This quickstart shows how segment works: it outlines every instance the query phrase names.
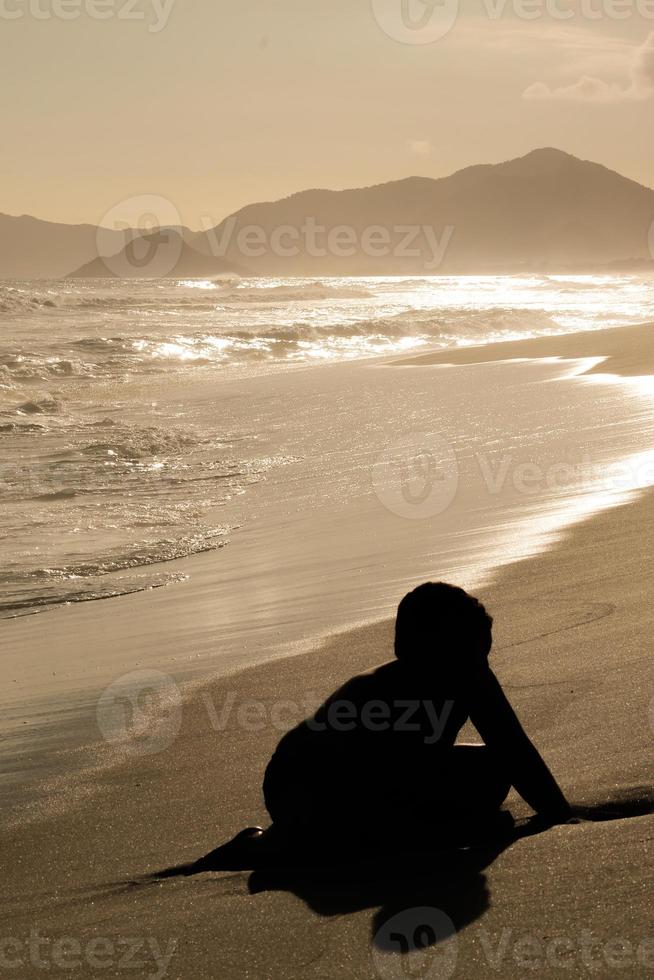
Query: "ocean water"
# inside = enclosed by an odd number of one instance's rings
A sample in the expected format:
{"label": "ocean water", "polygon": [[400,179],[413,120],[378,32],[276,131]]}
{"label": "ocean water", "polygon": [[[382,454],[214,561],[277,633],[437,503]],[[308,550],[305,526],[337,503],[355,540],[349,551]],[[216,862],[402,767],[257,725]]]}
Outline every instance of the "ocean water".
{"label": "ocean water", "polygon": [[[30,614],[59,604],[100,598],[172,584],[184,577],[174,560],[223,547],[249,515],[248,502],[257,484],[298,468],[321,445],[320,466],[304,466],[314,483],[294,486],[293,494],[345,499],[355,491],[352,465],[334,469],[326,481],[323,462],[346,442],[342,429],[328,445],[324,438],[325,417],[315,395],[320,383],[306,384],[305,370],[328,371],[334,364],[426,349],[638,323],[654,319],[654,282],[637,276],[537,276],[384,279],[0,282],[0,492],[3,498],[0,513],[0,617]],[[303,375],[291,401],[294,422],[303,417],[302,438],[289,439],[279,399],[269,412],[265,394],[278,376],[287,385]],[[458,406],[461,435],[478,432],[489,419],[470,396]],[[505,444],[510,422],[498,415],[493,435],[496,446]],[[384,429],[383,390],[370,419]],[[361,431],[348,450],[351,461],[367,436]],[[625,409],[624,426],[638,423],[632,404]],[[360,419],[368,408],[357,390]],[[344,400],[341,392],[330,404],[330,412]],[[251,394],[238,400],[239,384]],[[615,453],[622,434],[614,427]],[[388,425],[396,422],[388,405]],[[565,428],[565,411],[556,423]]]}

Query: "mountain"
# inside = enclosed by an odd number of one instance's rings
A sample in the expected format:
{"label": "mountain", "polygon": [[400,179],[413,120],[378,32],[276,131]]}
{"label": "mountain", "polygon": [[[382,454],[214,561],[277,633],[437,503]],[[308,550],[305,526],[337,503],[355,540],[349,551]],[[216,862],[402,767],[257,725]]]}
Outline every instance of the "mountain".
{"label": "mountain", "polygon": [[149,235],[136,237],[117,253],[94,258],[69,274],[68,278],[177,278],[182,279],[209,278],[227,273],[248,274],[247,270],[226,260],[200,252],[188,245],[178,230],[165,228]]}
{"label": "mountain", "polygon": [[[33,278],[61,278],[77,266],[86,261],[97,252],[96,241],[97,227],[89,224],[70,225],[44,221],[26,215],[18,216],[0,214],[0,278],[28,279]],[[103,233],[109,246],[114,236],[116,252],[125,244],[125,232],[105,229]]]}
{"label": "mountain", "polygon": [[[302,191],[277,202],[252,204],[234,213],[209,232],[195,233],[183,228],[164,229],[146,236],[128,230],[134,241],[125,245],[125,230],[112,231],[90,225],[66,225],[0,214],[0,278],[40,278],[95,275],[209,277],[226,272],[260,275],[416,275],[430,273],[477,273],[648,268],[654,246],[654,191],[601,166],[548,147],[504,163],[471,166],[444,178],[414,177],[359,189]],[[172,235],[171,241],[153,240],[158,235]],[[98,235],[101,239],[103,260],[98,258]]]}
{"label": "mountain", "polygon": [[259,274],[285,275],[419,274],[427,272],[483,273],[497,271],[591,269],[626,260],[637,262],[650,258],[648,236],[654,217],[654,191],[601,166],[546,147],[502,164],[472,166],[441,179],[415,177],[355,190],[308,190],[276,202],[247,205],[212,230],[189,239],[196,249],[245,264]]}
{"label": "mountain", "polygon": [[[113,229],[87,224],[71,225],[45,221],[26,215],[18,216],[0,214],[0,279],[63,278],[76,268],[88,262],[98,255],[98,245],[101,244],[102,254],[108,256],[121,251],[130,240],[142,237],[142,233],[136,229]],[[193,235],[187,228],[176,228],[176,232],[187,238]]]}

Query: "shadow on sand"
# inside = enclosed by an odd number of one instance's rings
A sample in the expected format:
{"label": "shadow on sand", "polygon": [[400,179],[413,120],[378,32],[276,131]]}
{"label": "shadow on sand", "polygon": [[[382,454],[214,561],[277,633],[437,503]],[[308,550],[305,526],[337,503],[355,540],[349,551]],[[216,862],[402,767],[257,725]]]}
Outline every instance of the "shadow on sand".
{"label": "shadow on sand", "polygon": [[[266,891],[287,891],[300,898],[319,916],[337,916],[356,912],[369,908],[379,908],[372,920],[373,943],[381,950],[392,952],[409,952],[417,947],[410,939],[420,929],[422,948],[446,939],[480,917],[490,907],[490,893],[484,872],[503,851],[520,839],[543,832],[546,828],[537,817],[514,827],[513,832],[484,845],[446,849],[437,852],[400,854],[381,856],[373,863],[313,871],[271,869],[256,871],[249,878],[249,888],[251,895]],[[641,816],[654,813],[654,795],[651,790],[638,789],[609,800],[579,805],[575,809],[581,821],[602,822]],[[430,908],[446,913],[432,925],[428,922]],[[396,932],[390,932],[383,927],[391,919],[395,920]]]}
{"label": "shadow on sand", "polygon": [[413,920],[408,910],[436,909],[446,914],[440,921],[441,929],[433,929],[430,940],[424,938],[423,947],[444,940],[484,914],[490,904],[490,894],[484,870],[514,841],[507,839],[501,842],[467,849],[453,849],[430,853],[411,853],[380,856],[376,859],[345,867],[321,868],[313,870],[274,869],[255,871],[249,878],[248,887],[251,894],[273,891],[289,892],[299,898],[316,914],[326,917],[341,916],[376,908],[371,925],[373,940],[380,948],[398,952],[397,946],[388,944],[391,937],[384,926],[390,920],[403,914],[407,921],[402,931],[411,947],[409,934],[427,923]]}
{"label": "shadow on sand", "polygon": [[[310,847],[275,855],[261,853],[257,861],[256,849],[240,848],[239,837],[195,862],[164,869],[132,884],[144,884],[170,878],[216,872],[251,871],[247,889],[253,895],[265,892],[288,892],[299,898],[317,915],[325,917],[343,916],[369,909],[376,909],[371,926],[374,947],[381,952],[405,953],[442,942],[483,915],[491,903],[485,870],[508,848],[521,839],[544,832],[550,828],[537,817],[515,823],[506,812],[503,829],[487,841],[451,843],[434,835],[429,848],[413,849],[372,849],[356,853],[325,848],[319,838]],[[638,787],[575,806],[574,810],[581,821],[600,822],[643,816],[654,812],[654,792],[649,787]],[[441,918],[433,924],[421,922],[430,911],[440,910]],[[390,930],[384,927],[392,920],[397,924],[398,916],[401,927]],[[417,947],[412,937],[420,933]]]}

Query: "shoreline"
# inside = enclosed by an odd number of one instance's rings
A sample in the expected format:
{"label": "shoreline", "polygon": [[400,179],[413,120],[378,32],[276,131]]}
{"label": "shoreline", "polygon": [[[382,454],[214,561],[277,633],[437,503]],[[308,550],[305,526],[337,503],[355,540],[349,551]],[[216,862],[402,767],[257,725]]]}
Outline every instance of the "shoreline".
{"label": "shoreline", "polygon": [[[210,580],[203,584],[201,570],[209,571],[216,557],[214,553],[178,560],[178,567],[191,573],[197,581],[184,581],[167,588],[151,589],[112,597],[112,603],[101,601],[102,611],[97,610],[95,600],[6,620],[6,633],[12,650],[12,633],[16,637],[15,654],[22,664],[28,646],[44,642],[50,631],[61,638],[62,653],[51,674],[38,667],[26,689],[34,691],[30,701],[31,717],[47,717],[49,707],[54,715],[40,731],[41,742],[47,744],[49,731],[57,756],[69,744],[77,748],[86,742],[78,731],[71,740],[66,735],[67,726],[78,727],[82,714],[88,718],[100,692],[119,675],[146,668],[169,673],[177,682],[190,684],[191,690],[217,676],[231,676],[248,667],[281,659],[329,640],[330,635],[354,628],[363,621],[369,624],[384,620],[373,609],[359,610],[357,618],[345,615],[339,623],[290,637],[287,631],[280,631],[275,650],[264,645],[258,653],[253,649],[248,663],[215,661],[210,644],[202,643],[197,653],[191,653],[188,642],[180,643],[180,656],[176,655],[174,637],[166,643],[168,653],[154,663],[140,662],[139,641],[171,602],[194,596],[191,608],[201,617]],[[628,369],[637,360],[640,368],[654,370],[654,330],[650,324],[544,337],[479,346],[434,351],[410,358],[375,358],[375,368],[474,364],[557,357],[562,360],[624,356],[624,340],[630,341],[625,364]],[[134,648],[137,655],[106,664],[95,682],[87,677],[82,685],[84,650],[78,656],[77,681],[73,687],[62,670],[68,663],[66,634],[71,630],[90,640],[97,614],[108,630],[120,624],[122,633],[116,633],[117,645]],[[588,513],[550,507],[545,542],[536,551],[550,548],[552,542],[605,505],[590,505]],[[12,741],[29,752],[31,733],[14,728],[11,733]],[[18,660],[7,676],[7,659],[5,655],[5,686],[11,692],[12,677],[18,676]],[[10,712],[20,714],[21,700],[12,699],[19,690],[13,689]],[[529,552],[523,556],[509,558],[508,565],[529,561]],[[96,742],[98,735],[94,721],[88,731]],[[295,650],[290,654],[281,649],[284,644]],[[596,367],[604,374],[605,360]]]}
{"label": "shoreline", "polygon": [[[163,671],[186,691],[194,692],[217,677],[236,677],[243,671],[303,655],[306,650],[322,649],[335,636],[347,635],[351,630],[372,629],[387,621],[374,613],[357,622],[352,621],[290,639],[281,633],[277,648],[252,651],[250,663],[216,661],[206,643],[196,655],[173,656],[175,643],[169,643],[168,655],[155,664],[141,663],[138,655],[113,665],[93,683],[73,688],[54,670],[50,679],[42,672],[30,704],[32,717],[43,716],[45,721],[39,732],[39,741],[58,761],[64,759],[62,770],[66,772],[65,753],[67,749],[95,751],[99,743],[95,711],[98,695],[117,674],[129,675],[133,671],[156,668],[155,673]],[[379,358],[380,367],[455,365],[501,362],[511,359],[558,358],[562,360],[613,358],[623,355],[623,361],[611,366],[632,369],[637,360],[639,368],[654,370],[654,329],[649,323],[636,326],[543,337],[478,346],[434,351],[410,358]],[[131,641],[138,652],[138,634],[145,635],[148,626],[167,605],[169,590],[162,588],[112,597],[113,603],[100,603],[114,610],[118,621],[130,624],[123,633],[134,637]],[[66,629],[66,621],[72,617],[71,627],[83,630],[86,637],[93,628],[95,600],[71,606],[9,620],[26,639],[18,648],[18,653],[24,652],[24,643],[34,641],[51,627],[57,634]],[[590,520],[605,507],[622,506],[621,500],[590,508],[587,513],[555,511],[549,516],[549,540],[539,550],[546,553],[580,524]],[[18,758],[29,756],[30,746],[36,745],[30,733],[13,729],[10,742],[19,750]],[[182,561],[190,571],[197,571],[204,556],[194,556]],[[510,568],[532,560],[529,553],[509,560],[505,567]],[[193,584],[184,581],[171,588],[193,592]],[[590,369],[602,373],[607,364],[605,359]],[[19,699],[10,710],[19,716],[21,704]],[[150,610],[148,619],[139,624],[145,608]],[[630,349],[624,357],[624,339],[630,341]],[[491,578],[491,583],[503,572],[500,567]],[[38,754],[37,772],[45,762]],[[107,627],[113,618],[102,613]],[[195,605],[199,610],[203,601],[201,595]],[[293,652],[281,650],[282,645],[290,646]],[[639,496],[635,489],[626,499]],[[210,563],[214,555],[206,556]]]}
{"label": "shoreline", "polygon": [[487,345],[472,345],[446,349],[395,359],[391,363],[395,366],[459,365],[477,364],[517,359],[556,358],[562,360],[572,360],[590,358],[599,358],[600,362],[592,365],[583,371],[581,376],[593,374],[614,374],[621,377],[638,377],[654,373],[654,323],[646,322],[641,324],[536,337],[492,343]]}

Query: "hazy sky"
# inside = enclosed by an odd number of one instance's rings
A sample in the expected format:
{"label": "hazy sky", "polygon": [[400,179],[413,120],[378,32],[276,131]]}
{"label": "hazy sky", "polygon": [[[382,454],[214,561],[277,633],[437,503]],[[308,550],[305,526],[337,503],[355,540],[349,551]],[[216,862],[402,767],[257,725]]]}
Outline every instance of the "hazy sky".
{"label": "hazy sky", "polygon": [[[105,213],[133,195],[163,195],[190,227],[214,223],[245,203],[277,198],[307,187],[359,186],[415,174],[442,176],[471,163],[501,161],[547,144],[599,162],[654,187],[654,0],[461,0],[426,6],[423,0],[37,0],[0,0],[0,99],[2,126],[0,153],[0,211],[66,221],[100,221]],[[119,206],[128,219],[139,203]]]}

